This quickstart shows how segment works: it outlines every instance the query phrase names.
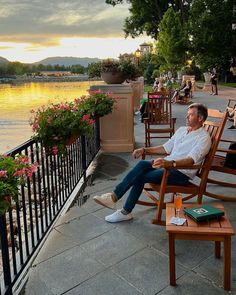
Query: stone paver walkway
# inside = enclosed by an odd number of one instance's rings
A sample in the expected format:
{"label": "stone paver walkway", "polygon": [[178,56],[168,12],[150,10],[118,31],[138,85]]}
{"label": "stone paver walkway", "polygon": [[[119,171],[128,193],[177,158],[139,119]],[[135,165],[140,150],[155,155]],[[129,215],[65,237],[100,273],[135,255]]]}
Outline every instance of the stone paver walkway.
{"label": "stone paver walkway", "polygon": [[[102,207],[91,200],[94,195],[110,191],[136,162],[132,158],[130,153],[116,153],[114,154],[101,154],[98,160],[98,165],[94,177],[93,184],[87,188],[85,194],[91,196],[82,207],[74,206],[58,221],[33,264],[25,290],[25,295],[52,295],[56,294],[79,295],[138,295],[142,294],[151,295],[194,294],[198,295],[203,293],[208,295],[223,294],[236,294],[236,238],[233,236],[232,249],[232,291],[228,293],[222,288],[223,276],[223,259],[214,259],[214,242],[190,241],[177,241],[176,245],[177,281],[178,286],[174,287],[169,286],[168,242],[165,227],[150,224],[155,210],[137,205],[133,212],[134,217],[132,221],[115,224],[106,223],[103,218],[112,211]],[[236,89],[219,88],[219,96],[212,96],[204,92],[195,92],[193,102],[204,102],[208,107],[224,110],[227,103],[227,99],[232,96],[236,97]],[[137,115],[135,118],[135,137],[137,148],[144,145],[144,129]],[[185,124],[186,106],[174,104],[173,112],[177,119],[177,127]],[[236,203],[224,203],[235,230],[236,230]],[[236,130],[225,130],[224,138],[236,138]],[[204,197],[204,202],[210,203],[215,200]],[[236,191],[225,188],[230,194],[235,195]],[[227,128],[232,123],[227,122]],[[122,207],[122,200],[118,205]]]}

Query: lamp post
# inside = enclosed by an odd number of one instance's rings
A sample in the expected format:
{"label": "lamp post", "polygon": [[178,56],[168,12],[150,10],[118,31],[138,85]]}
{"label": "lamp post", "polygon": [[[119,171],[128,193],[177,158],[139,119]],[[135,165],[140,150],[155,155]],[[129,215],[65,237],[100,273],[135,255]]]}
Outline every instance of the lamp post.
{"label": "lamp post", "polygon": [[141,56],[141,52],[138,48],[135,52],[135,57],[137,61],[137,65],[139,66],[139,60]]}
{"label": "lamp post", "polygon": [[188,59],[187,62],[188,66],[191,67],[193,61],[190,59]]}

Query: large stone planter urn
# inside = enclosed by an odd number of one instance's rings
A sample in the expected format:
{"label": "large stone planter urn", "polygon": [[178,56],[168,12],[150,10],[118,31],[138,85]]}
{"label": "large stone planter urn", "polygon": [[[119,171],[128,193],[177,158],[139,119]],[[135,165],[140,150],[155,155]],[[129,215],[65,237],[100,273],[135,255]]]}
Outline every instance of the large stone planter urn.
{"label": "large stone planter urn", "polygon": [[124,82],[125,80],[125,78],[124,78],[122,73],[120,72],[116,72],[112,71],[114,72],[102,72],[101,75],[102,79],[108,84],[120,84]]}

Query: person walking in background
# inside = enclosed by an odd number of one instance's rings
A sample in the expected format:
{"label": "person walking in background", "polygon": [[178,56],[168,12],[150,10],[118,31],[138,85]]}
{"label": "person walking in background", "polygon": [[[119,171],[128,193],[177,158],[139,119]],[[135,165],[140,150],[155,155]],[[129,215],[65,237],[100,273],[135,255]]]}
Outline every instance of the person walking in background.
{"label": "person walking in background", "polygon": [[212,91],[211,95],[218,95],[217,81],[218,77],[217,76],[216,70],[214,67],[211,73],[211,87]]}
{"label": "person walking in background", "polygon": [[236,103],[233,108],[229,107],[227,107],[228,113],[229,113],[229,117],[233,118],[234,121],[232,122],[234,122],[233,125],[228,128],[229,129],[236,129]]}

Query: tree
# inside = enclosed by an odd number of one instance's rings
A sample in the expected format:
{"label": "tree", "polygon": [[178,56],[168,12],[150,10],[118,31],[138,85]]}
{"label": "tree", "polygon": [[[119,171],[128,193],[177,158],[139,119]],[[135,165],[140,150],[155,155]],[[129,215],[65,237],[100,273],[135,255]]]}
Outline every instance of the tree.
{"label": "tree", "polygon": [[176,71],[182,67],[185,63],[186,59],[186,52],[188,48],[188,43],[187,34],[181,22],[181,17],[180,12],[175,12],[171,6],[165,14],[160,24],[160,29],[157,46],[159,56],[163,59],[164,63],[161,68],[166,71]]}
{"label": "tree", "polygon": [[233,8],[233,0],[193,0],[193,4],[190,12],[189,25],[192,44],[192,52],[197,62],[204,71],[208,68],[216,67],[220,70],[226,71],[229,67],[229,61],[234,51],[233,36],[232,26]]}
{"label": "tree", "polygon": [[88,72],[89,78],[98,77],[100,78],[101,72],[101,62],[98,62],[94,63],[88,64]]}
{"label": "tree", "polygon": [[130,13],[130,17],[126,17],[124,25],[124,30],[126,37],[129,36],[136,37],[145,33],[156,40],[159,32],[159,25],[166,11],[171,7],[176,11],[180,11],[181,18],[181,22],[184,23],[187,21],[189,8],[192,1],[193,0],[146,0],[106,0],[106,3],[114,6],[126,2],[132,6],[129,9]]}

